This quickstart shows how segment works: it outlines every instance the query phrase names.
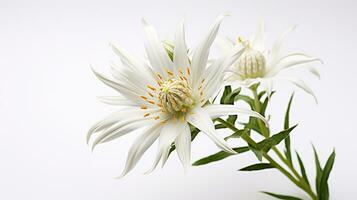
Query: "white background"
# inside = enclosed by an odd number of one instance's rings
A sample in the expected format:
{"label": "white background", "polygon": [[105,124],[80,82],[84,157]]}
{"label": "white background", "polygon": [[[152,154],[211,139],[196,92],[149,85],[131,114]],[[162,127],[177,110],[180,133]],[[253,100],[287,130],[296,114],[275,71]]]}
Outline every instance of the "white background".
{"label": "white background", "polygon": [[[288,86],[278,86],[279,92],[272,100],[272,106],[269,110],[273,117],[271,123],[273,130],[279,130],[282,126],[282,118],[291,90],[297,90],[292,110],[292,121],[300,124],[292,135],[294,148],[298,149],[306,163],[309,175],[313,179],[314,173],[311,141],[315,144],[324,162],[334,147],[337,153],[336,164],[330,179],[331,200],[356,199],[356,173],[357,165],[355,157],[356,145],[356,50],[356,3],[352,1],[207,1],[136,1],[15,1],[0,1],[0,195],[0,199],[84,199],[88,200],[101,199],[109,200],[120,199],[126,200],[147,199],[224,199],[228,200],[245,199],[272,199],[258,192],[264,190],[306,197],[283,176],[274,170],[250,173],[235,171],[256,161],[252,154],[243,154],[207,166],[193,167],[185,174],[175,154],[171,156],[167,165],[150,175],[141,175],[150,166],[156,151],[155,146],[147,153],[136,169],[125,178],[118,180],[112,178],[119,175],[124,165],[127,151],[135,135],[129,135],[109,144],[100,146],[93,154],[85,143],[86,130],[95,122],[116,108],[99,103],[95,96],[116,94],[94,78],[88,64],[92,64],[100,71],[107,70],[109,61],[115,58],[108,46],[109,41],[115,43],[137,56],[144,56],[143,37],[140,20],[144,16],[155,26],[162,37],[170,35],[180,20],[185,16],[188,43],[192,48],[206,33],[209,25],[219,13],[230,13],[231,17],[226,18],[221,27],[220,33],[234,37],[241,35],[246,36],[255,31],[260,18],[265,18],[270,39],[275,39],[283,30],[297,23],[298,29],[289,36],[285,45],[285,50],[302,50],[323,59],[325,64],[320,67],[322,74],[321,82],[307,75],[308,82],[316,92],[320,103],[316,105],[311,97],[296,88]],[[193,160],[217,151],[215,145],[202,134],[193,142],[192,153]]]}

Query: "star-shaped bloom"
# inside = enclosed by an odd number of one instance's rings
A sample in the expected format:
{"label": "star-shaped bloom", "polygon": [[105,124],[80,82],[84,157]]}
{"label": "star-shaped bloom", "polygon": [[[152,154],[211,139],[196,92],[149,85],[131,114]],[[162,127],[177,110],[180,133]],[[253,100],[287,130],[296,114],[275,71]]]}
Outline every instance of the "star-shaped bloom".
{"label": "star-shaped bloom", "polygon": [[315,62],[323,62],[318,58],[312,57],[304,53],[299,52],[295,52],[284,54],[281,51],[281,47],[286,35],[295,29],[295,26],[291,27],[280,36],[275,42],[272,48],[266,48],[265,40],[266,38],[264,23],[262,20],[256,34],[250,40],[244,40],[240,37],[238,37],[237,42],[227,38],[220,38],[219,44],[224,52],[230,51],[237,46],[245,47],[245,51],[233,65],[229,66],[226,70],[226,81],[231,84],[235,83],[242,86],[248,87],[256,83],[260,83],[269,95],[272,90],[274,81],[284,80],[292,83],[311,95],[317,100],[312,90],[308,87],[304,81],[291,72],[294,69],[304,69],[316,76],[319,77],[319,73],[316,68],[308,64]]}
{"label": "star-shaped bloom", "polygon": [[212,119],[225,115],[244,114],[262,119],[266,122],[265,118],[259,114],[250,110],[242,109],[232,105],[219,105],[211,104],[209,100],[221,86],[223,79],[223,69],[231,64],[242,54],[243,50],[234,49],[227,55],[217,60],[207,67],[207,61],[210,48],[216,36],[223,17],[219,16],[210,28],[209,32],[195,50],[192,59],[188,58],[185,38],[184,23],[181,22],[176,32],[172,60],[168,55],[154,28],[145,20],[141,21],[146,35],[145,47],[149,63],[144,62],[132,57],[122,49],[112,45],[113,51],[121,58],[121,64],[112,64],[112,79],[94,71],[95,75],[104,83],[118,92],[120,96],[106,97],[100,99],[106,103],[124,107],[96,124],[90,129],[87,138],[88,142],[92,140],[92,147],[118,138],[124,135],[140,129],[141,135],[135,140],[128,153],[126,164],[121,176],[125,175],[133,169],[145,152],[155,141],[159,139],[158,152],[151,171],[162,161],[162,167],[167,160],[171,146],[174,144],[179,157],[184,167],[187,168],[190,164],[191,134],[190,125],[197,128],[204,133],[219,147],[225,151],[234,154],[236,153],[225,141],[217,136]]}

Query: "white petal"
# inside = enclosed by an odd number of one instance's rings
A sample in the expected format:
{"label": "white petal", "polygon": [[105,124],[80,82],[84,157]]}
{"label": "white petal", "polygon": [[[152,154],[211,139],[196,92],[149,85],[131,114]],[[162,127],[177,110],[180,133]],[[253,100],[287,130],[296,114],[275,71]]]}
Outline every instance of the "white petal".
{"label": "white petal", "polygon": [[172,66],[173,64],[163,46],[163,44],[159,39],[157,34],[156,31],[152,25],[148,23],[144,18],[142,22],[143,27],[146,34],[146,41],[145,46],[147,55],[151,64],[151,65],[155,70],[156,71],[161,73],[161,75],[166,76],[166,72],[167,70],[171,70],[172,72]]}
{"label": "white petal", "polygon": [[145,63],[131,56],[123,49],[116,46],[112,44],[110,44],[114,53],[119,56],[122,63],[127,66],[133,71],[138,72],[138,74],[136,75],[141,76],[146,78],[143,78],[149,80],[147,81],[155,82],[155,74],[149,66]]}
{"label": "white petal", "polygon": [[309,94],[315,99],[315,103],[317,104],[318,102],[317,98],[311,88],[308,86],[307,85],[304,81],[298,78],[294,77],[282,76],[284,77],[279,77],[280,80],[285,80],[290,82],[302,89]]}
{"label": "white petal", "polygon": [[127,158],[126,164],[124,169],[122,173],[118,178],[125,176],[128,172],[132,170],[136,165],[146,151],[155,141],[159,136],[160,134],[160,129],[158,125],[155,125],[147,129],[135,140],[130,149]]}
{"label": "white petal", "polygon": [[106,142],[108,142],[131,132],[142,127],[152,124],[155,121],[152,119],[144,118],[142,117],[143,116],[135,118],[131,118],[118,122],[110,127],[102,131],[93,142],[92,145],[92,151],[99,144]]}
{"label": "white petal", "polygon": [[224,79],[223,78],[224,76],[223,71],[229,67],[229,66],[233,65],[242,54],[245,50],[237,46],[232,49],[230,53],[225,56],[224,57],[217,60],[211,65],[208,67],[203,77],[204,77],[205,80],[203,90],[205,100],[207,100],[212,97],[213,94],[220,88],[222,84]]}
{"label": "white petal", "polygon": [[278,59],[279,55],[279,52],[282,45],[283,41],[288,34],[296,28],[296,25],[289,28],[289,29],[284,32],[283,33],[275,42],[271,52],[271,60],[273,60],[273,62]]}
{"label": "white petal", "polygon": [[197,82],[200,81],[200,77],[203,71],[206,66],[209,52],[211,46],[216,36],[221,23],[224,17],[224,15],[219,15],[221,16],[218,16],[213,24],[210,29],[208,34],[195,50],[192,60],[192,74],[193,80]]}
{"label": "white petal", "polygon": [[232,115],[236,115],[243,114],[249,116],[258,118],[264,121],[267,126],[268,126],[268,122],[265,118],[265,117],[258,113],[254,111],[247,109],[242,109],[235,105],[226,105],[212,104],[204,107],[201,109],[204,109],[212,119],[217,118],[223,116]]}
{"label": "white petal", "polygon": [[229,153],[236,154],[236,153],[224,140],[217,137],[216,136],[216,132],[214,128],[214,125],[207,111],[199,107],[195,107],[197,108],[194,108],[191,114],[186,117],[188,122],[199,129],[203,132],[220,148],[225,151]]}
{"label": "white petal", "polygon": [[171,144],[175,141],[179,134],[180,134],[186,131],[187,129],[187,122],[179,120],[175,120],[175,119],[167,122],[163,127],[160,135],[159,144],[159,148],[162,149],[162,166],[164,166],[168,158],[170,147],[171,149]]}
{"label": "white petal", "polygon": [[129,106],[133,106],[137,105],[137,104],[133,102],[126,99],[126,98],[119,96],[98,96],[100,97],[96,97],[102,102],[110,105],[118,105]]}
{"label": "white petal", "polygon": [[163,167],[168,157],[169,151],[171,147],[171,145],[175,140],[180,133],[183,133],[186,129],[187,123],[176,120],[169,120],[164,124],[160,134],[159,141],[158,151],[156,157],[152,166],[145,174],[151,173],[157,166],[161,159],[162,161],[162,165]]}
{"label": "white petal", "polygon": [[253,40],[253,44],[251,44],[255,47],[253,48],[259,51],[264,51],[265,49],[265,25],[264,20],[261,20],[259,24],[259,27],[257,32]]}
{"label": "white petal", "polygon": [[176,75],[179,68],[184,69],[185,69],[190,66],[189,59],[188,61],[187,49],[185,40],[185,36],[184,21],[182,20],[176,33],[175,38],[174,52],[173,57],[173,61],[175,65],[174,71]]}
{"label": "white petal", "polygon": [[134,112],[139,108],[125,108],[111,114],[98,122],[92,126],[89,130],[87,134],[87,139],[86,137],[87,143],[87,145],[90,139],[93,134],[107,128],[111,126],[119,121],[123,120],[125,118],[130,117],[139,116],[142,114],[140,113]]}
{"label": "white petal", "polygon": [[269,76],[273,76],[280,72],[280,71],[288,69],[294,67],[298,65],[305,64],[318,61],[319,62],[321,62],[322,61],[318,58],[305,58],[297,60],[296,60],[284,63],[282,63],[274,68],[270,73],[269,71]]}
{"label": "white petal", "polygon": [[102,81],[105,84],[114,89],[124,96],[128,99],[138,104],[142,103],[142,100],[139,98],[140,94],[137,94],[136,91],[132,91],[129,87],[118,83],[112,80],[97,72],[92,68],[92,70],[98,79]]}
{"label": "white petal", "polygon": [[235,43],[230,39],[226,37],[221,37],[217,36],[216,42],[220,49],[224,54],[226,54],[230,53],[232,49],[235,45]]}
{"label": "white petal", "polygon": [[317,77],[319,79],[321,79],[320,73],[319,72],[315,67],[311,66],[306,66],[305,68],[311,73]]}
{"label": "white petal", "polygon": [[181,132],[177,138],[176,137],[175,144],[176,150],[178,155],[185,170],[190,166],[191,158],[191,132],[189,127],[187,123],[186,123],[182,133]]}

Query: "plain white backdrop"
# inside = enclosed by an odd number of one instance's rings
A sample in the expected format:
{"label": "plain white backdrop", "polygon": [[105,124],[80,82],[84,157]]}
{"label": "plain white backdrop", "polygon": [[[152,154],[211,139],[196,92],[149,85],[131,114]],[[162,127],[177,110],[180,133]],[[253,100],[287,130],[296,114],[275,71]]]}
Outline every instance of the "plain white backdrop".
{"label": "plain white backdrop", "polygon": [[[97,101],[96,96],[116,94],[93,77],[89,64],[94,65],[99,71],[107,71],[110,60],[115,59],[107,43],[114,42],[137,56],[144,56],[143,37],[140,18],[145,17],[156,27],[163,38],[170,36],[181,19],[185,16],[188,43],[191,47],[197,44],[207,31],[210,24],[219,13],[228,13],[232,15],[224,20],[219,33],[233,37],[246,36],[255,31],[260,18],[265,18],[270,39],[274,39],[283,31],[296,23],[299,27],[286,39],[285,50],[301,50],[323,59],[325,64],[320,67],[323,79],[319,80],[306,76],[307,81],[315,91],[320,103],[316,105],[311,97],[290,85],[276,86],[279,91],[272,100],[269,112],[272,116],[271,125],[274,131],[282,128],[282,118],[290,93],[296,90],[296,96],[292,110],[292,121],[300,124],[292,134],[294,147],[301,153],[310,177],[314,178],[314,167],[311,141],[315,144],[324,162],[334,147],[337,153],[336,164],[330,178],[331,200],[356,199],[356,175],[357,163],[355,158],[356,146],[356,102],[357,68],[356,64],[357,6],[354,1],[241,1],[140,1],[136,0],[118,1],[8,1],[0,0],[0,183],[0,199],[56,199],[100,199],[111,200],[202,199],[213,200],[218,199],[235,200],[272,199],[258,192],[263,190],[305,197],[303,193],[275,170],[247,173],[235,170],[257,161],[252,154],[243,154],[207,166],[193,167],[185,174],[176,155],[171,156],[166,166],[150,175],[141,174],[151,166],[156,145],[147,153],[136,169],[125,178],[118,180],[112,178],[119,175],[124,165],[127,151],[136,135],[128,135],[115,142],[101,146],[92,154],[85,142],[85,136],[89,126],[115,109]],[[192,153],[193,160],[217,151],[216,146],[204,136],[200,136],[193,142]]]}

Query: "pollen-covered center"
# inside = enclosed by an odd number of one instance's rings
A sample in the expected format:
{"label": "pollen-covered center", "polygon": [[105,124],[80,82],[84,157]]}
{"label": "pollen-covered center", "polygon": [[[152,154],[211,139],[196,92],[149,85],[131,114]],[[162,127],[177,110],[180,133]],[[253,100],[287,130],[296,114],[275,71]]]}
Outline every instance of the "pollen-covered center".
{"label": "pollen-covered center", "polygon": [[243,79],[253,78],[262,77],[266,69],[266,61],[264,55],[259,51],[255,50],[251,48],[248,48],[238,60],[236,63],[236,66],[240,75]]}
{"label": "pollen-covered center", "polygon": [[194,105],[194,101],[191,95],[191,88],[190,88],[185,80],[170,79],[168,80],[163,82],[160,87],[158,95],[159,100],[162,106],[163,111],[171,113],[177,115],[184,114],[190,110]]}

